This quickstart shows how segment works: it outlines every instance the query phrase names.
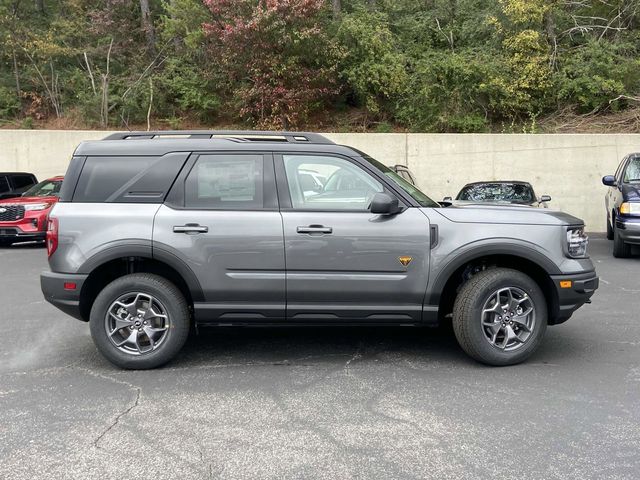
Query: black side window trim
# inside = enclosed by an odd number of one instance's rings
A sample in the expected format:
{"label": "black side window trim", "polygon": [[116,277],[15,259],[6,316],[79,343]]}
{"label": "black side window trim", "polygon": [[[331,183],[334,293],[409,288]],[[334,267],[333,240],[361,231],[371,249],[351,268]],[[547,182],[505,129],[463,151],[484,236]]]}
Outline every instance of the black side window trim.
{"label": "black side window trim", "polygon": [[[165,199],[164,204],[175,210],[206,211],[279,211],[278,200],[275,183],[276,182],[272,154],[268,152],[256,151],[203,151],[191,153]],[[263,159],[263,195],[264,203],[263,208],[219,208],[186,206],[185,199],[185,182],[200,157],[208,155],[262,155]]]}

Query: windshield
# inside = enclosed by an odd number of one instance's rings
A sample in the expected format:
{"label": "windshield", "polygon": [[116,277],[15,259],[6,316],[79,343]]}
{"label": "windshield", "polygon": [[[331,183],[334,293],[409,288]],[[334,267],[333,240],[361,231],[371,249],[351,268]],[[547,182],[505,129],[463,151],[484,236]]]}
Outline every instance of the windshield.
{"label": "windshield", "polygon": [[640,182],[640,158],[633,158],[627,166],[623,180],[625,182]]}
{"label": "windshield", "polygon": [[403,178],[397,173],[390,168],[376,160],[361,152],[360,152],[363,158],[372,164],[389,178],[399,187],[408,194],[423,207],[430,207],[434,208],[441,206],[432,200],[415,186]]}
{"label": "windshield", "polygon": [[502,202],[522,204],[529,204],[536,201],[532,188],[528,185],[524,184],[502,183],[488,183],[486,184],[477,184],[465,186],[458,195],[456,199],[463,201],[488,202]]}
{"label": "windshield", "polygon": [[53,181],[47,180],[37,184],[22,194],[25,197],[38,197],[59,196],[59,192],[61,188],[62,184],[62,180],[57,180]]}

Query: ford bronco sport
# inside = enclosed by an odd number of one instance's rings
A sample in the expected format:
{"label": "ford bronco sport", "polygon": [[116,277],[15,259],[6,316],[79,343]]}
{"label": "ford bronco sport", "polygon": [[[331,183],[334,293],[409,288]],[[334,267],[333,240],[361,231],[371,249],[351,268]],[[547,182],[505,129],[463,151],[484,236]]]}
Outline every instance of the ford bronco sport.
{"label": "ford bronco sport", "polygon": [[548,210],[474,205],[442,207],[389,168],[352,147],[337,145],[319,134],[278,132],[128,132],[81,144],[74,153],[58,200],[50,215],[47,242],[50,270],[40,276],[45,298],[59,309],[89,324],[96,347],[110,361],[123,368],[150,369],[171,360],[183,346],[192,325],[435,325],[451,317],[459,345],[474,359],[490,365],[510,365],[526,360],[538,347],[548,326],[564,322],[592,296],[599,282],[589,256],[583,221],[567,214]]}

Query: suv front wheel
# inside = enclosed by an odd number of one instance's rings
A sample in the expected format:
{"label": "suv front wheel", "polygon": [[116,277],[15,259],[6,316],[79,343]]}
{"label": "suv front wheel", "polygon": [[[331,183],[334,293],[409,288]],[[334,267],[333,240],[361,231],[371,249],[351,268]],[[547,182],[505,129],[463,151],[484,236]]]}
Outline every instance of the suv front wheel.
{"label": "suv front wheel", "polygon": [[188,305],[184,297],[177,287],[163,277],[144,273],[123,276],[107,285],[98,295],[92,307],[90,317],[90,328],[92,337],[99,351],[111,362],[117,366],[128,369],[148,369],[160,366],[171,360],[182,348],[188,336],[190,320]]}
{"label": "suv front wheel", "polygon": [[619,229],[614,224],[613,231],[613,256],[617,258],[627,258],[631,256],[631,245],[625,243],[623,239],[620,235]]}
{"label": "suv front wheel", "polygon": [[490,365],[501,366],[517,364],[528,358],[539,346],[547,327],[547,305],[543,292],[535,281],[520,271],[504,268],[493,268],[481,272],[472,277],[461,289],[454,303],[453,320],[454,331],[459,344],[468,355],[481,362]]}

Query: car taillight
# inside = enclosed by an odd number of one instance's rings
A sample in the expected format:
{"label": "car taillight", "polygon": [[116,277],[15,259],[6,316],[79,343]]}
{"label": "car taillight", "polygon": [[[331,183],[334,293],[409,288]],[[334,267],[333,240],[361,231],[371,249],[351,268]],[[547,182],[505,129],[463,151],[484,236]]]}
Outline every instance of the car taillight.
{"label": "car taillight", "polygon": [[58,219],[54,217],[48,219],[46,236],[46,240],[47,252],[49,257],[55,252],[58,246]]}

